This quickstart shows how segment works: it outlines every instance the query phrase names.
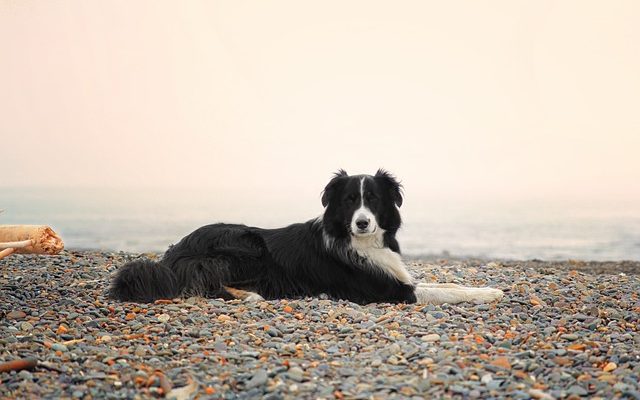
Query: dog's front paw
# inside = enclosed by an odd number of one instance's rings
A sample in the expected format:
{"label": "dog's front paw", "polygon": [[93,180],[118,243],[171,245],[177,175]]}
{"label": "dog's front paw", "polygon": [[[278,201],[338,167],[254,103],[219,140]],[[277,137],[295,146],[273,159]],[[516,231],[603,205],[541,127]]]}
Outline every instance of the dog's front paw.
{"label": "dog's front paw", "polygon": [[478,304],[487,303],[495,301],[498,301],[502,299],[504,295],[503,291],[499,289],[489,288],[480,288],[478,292],[473,301],[474,303]]}

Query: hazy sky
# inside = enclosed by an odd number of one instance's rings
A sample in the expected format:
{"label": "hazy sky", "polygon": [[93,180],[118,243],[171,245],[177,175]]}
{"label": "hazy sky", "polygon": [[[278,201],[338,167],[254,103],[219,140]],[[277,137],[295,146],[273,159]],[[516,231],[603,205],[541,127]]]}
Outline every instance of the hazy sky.
{"label": "hazy sky", "polygon": [[292,199],[316,198],[332,172],[341,167],[353,173],[372,172],[382,165],[399,175],[412,197],[474,198],[565,197],[640,198],[640,1],[418,1],[414,2],[334,1],[117,2],[0,0],[0,186],[99,186],[103,187],[204,186],[247,198],[285,190]]}

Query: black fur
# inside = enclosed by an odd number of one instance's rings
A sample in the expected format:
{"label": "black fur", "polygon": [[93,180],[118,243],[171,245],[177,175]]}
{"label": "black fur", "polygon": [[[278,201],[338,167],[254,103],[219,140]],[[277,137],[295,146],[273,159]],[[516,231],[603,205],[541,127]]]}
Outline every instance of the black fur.
{"label": "black fur", "polygon": [[124,301],[149,302],[162,298],[196,295],[229,299],[234,297],[225,290],[224,286],[256,292],[266,299],[293,298],[326,294],[335,299],[344,299],[363,304],[373,302],[415,302],[414,287],[401,282],[369,264],[369,260],[362,257],[351,248],[351,234],[349,225],[354,212],[360,205],[360,180],[366,180],[365,204],[375,216],[379,227],[384,229],[384,246],[397,253],[401,252],[395,235],[402,222],[396,206],[402,206],[401,186],[395,178],[384,170],[380,170],[373,176],[349,176],[341,169],[327,185],[322,197],[322,203],[326,208],[322,218],[277,229],[264,229],[242,225],[216,224],[201,227],[170,248],[158,263],[146,260],[130,262],[117,272],[110,289],[110,297]]}

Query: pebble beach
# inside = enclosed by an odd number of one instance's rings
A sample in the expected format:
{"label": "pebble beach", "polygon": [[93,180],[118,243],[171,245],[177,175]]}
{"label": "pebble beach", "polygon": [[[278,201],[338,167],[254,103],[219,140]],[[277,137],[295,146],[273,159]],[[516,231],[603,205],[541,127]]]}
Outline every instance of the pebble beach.
{"label": "pebble beach", "polygon": [[65,251],[59,256],[12,255],[0,261],[0,372],[0,398],[146,399],[151,398],[202,399],[258,398],[281,399],[503,398],[522,399],[640,398],[640,262],[566,262],[430,259],[409,262],[410,272],[418,281],[497,287],[506,292],[500,303],[444,305],[386,304],[357,305],[349,302],[315,298],[248,303],[198,298],[160,300],[153,304],[119,303],[105,297],[110,277],[118,267],[140,255],[120,252]]}

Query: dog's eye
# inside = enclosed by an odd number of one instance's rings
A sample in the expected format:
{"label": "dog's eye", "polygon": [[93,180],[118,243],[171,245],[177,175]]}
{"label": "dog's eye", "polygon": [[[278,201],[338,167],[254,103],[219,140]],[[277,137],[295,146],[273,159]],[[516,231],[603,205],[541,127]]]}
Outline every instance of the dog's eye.
{"label": "dog's eye", "polygon": [[366,200],[371,201],[369,202],[374,202],[378,199],[376,195],[370,192],[367,192],[365,195]]}
{"label": "dog's eye", "polygon": [[347,196],[345,200],[346,203],[351,204],[356,202],[357,196],[354,194],[350,194],[352,195]]}

